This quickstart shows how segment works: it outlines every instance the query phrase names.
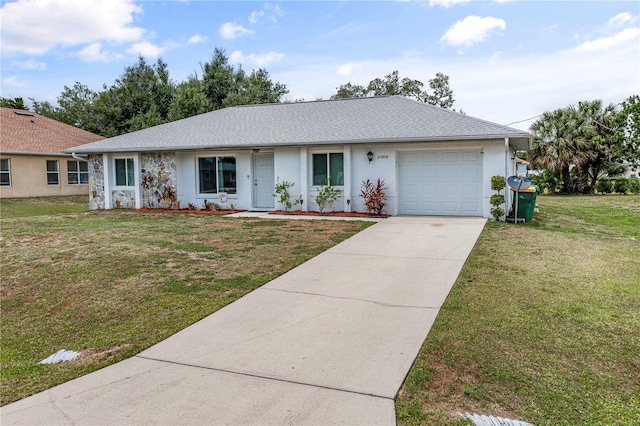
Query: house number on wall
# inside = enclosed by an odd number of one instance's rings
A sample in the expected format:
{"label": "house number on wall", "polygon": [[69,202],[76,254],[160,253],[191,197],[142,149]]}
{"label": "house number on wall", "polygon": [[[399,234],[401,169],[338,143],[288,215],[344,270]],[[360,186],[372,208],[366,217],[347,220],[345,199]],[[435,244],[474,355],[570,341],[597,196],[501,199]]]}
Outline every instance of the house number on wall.
{"label": "house number on wall", "polygon": [[378,154],[377,159],[386,159],[390,156],[386,155],[379,155]]}

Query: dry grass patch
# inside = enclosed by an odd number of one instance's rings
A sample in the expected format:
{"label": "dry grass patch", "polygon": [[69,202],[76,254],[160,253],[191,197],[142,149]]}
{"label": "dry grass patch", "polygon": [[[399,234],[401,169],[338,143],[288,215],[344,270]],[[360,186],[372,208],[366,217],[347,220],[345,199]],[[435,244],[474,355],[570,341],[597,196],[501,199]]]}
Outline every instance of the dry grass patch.
{"label": "dry grass patch", "polygon": [[[2,264],[2,287],[0,291],[0,307],[2,311],[2,345],[0,351],[3,405],[133,355],[217,310],[272,279],[370,225],[364,222],[237,219],[206,215],[184,215],[119,211],[104,211],[79,214],[2,220],[1,260]],[[38,365],[39,361],[61,349],[81,351],[84,355],[76,362],[54,365]]]}

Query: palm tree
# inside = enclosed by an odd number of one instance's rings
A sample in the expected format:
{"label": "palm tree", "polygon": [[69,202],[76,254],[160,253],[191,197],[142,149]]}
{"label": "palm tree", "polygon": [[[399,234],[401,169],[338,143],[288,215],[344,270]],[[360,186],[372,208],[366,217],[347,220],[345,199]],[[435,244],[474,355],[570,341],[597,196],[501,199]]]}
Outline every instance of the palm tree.
{"label": "palm tree", "polygon": [[583,124],[581,137],[584,143],[583,151],[577,159],[576,164],[580,169],[578,188],[579,193],[594,193],[597,179],[601,171],[613,162],[612,142],[616,131],[616,118],[617,112],[616,108],[612,103],[604,107],[601,100],[579,102],[577,111]]}
{"label": "palm tree", "polygon": [[570,167],[578,161],[579,157],[583,154],[584,142],[582,135],[584,131],[584,123],[575,107],[571,106],[550,112],[543,113],[541,117],[532,124],[530,128],[534,136],[533,146],[528,155],[528,161],[535,167],[561,171],[563,182],[563,192],[568,193],[572,191],[572,186],[570,174]]}

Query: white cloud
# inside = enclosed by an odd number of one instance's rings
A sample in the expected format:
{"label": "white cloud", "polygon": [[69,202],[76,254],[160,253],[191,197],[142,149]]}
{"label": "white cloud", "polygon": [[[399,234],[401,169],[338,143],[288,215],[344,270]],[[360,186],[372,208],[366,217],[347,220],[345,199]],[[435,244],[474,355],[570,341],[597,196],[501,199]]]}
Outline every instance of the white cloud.
{"label": "white cloud", "polygon": [[238,50],[231,53],[229,57],[229,61],[233,63],[251,63],[260,67],[269,63],[280,60],[284,57],[283,53],[271,51],[266,53],[258,54],[252,54],[244,55],[242,51]]}
{"label": "white cloud", "polygon": [[26,82],[19,80],[18,76],[11,76],[2,80],[3,85],[14,87],[22,87],[26,86]]}
{"label": "white cloud", "polygon": [[619,27],[624,26],[628,24],[634,23],[638,19],[637,15],[635,18],[631,13],[623,12],[613,17],[608,21],[608,25],[614,27]]}
{"label": "white cloud", "polygon": [[252,11],[248,19],[248,20],[252,25],[257,23],[259,18],[265,15],[263,10],[258,10],[260,11]]}
{"label": "white cloud", "polygon": [[134,55],[142,55],[143,57],[156,58],[160,57],[164,52],[168,50],[177,46],[176,44],[172,43],[167,43],[163,46],[159,46],[152,43],[148,41],[140,41],[142,42],[135,43],[129,48],[127,49],[127,53]]}
{"label": "white cloud", "polygon": [[259,22],[264,16],[264,19],[272,22],[273,23],[277,23],[279,19],[287,14],[277,5],[273,5],[269,3],[265,3],[262,9],[252,11],[248,18],[249,24],[253,25]]}
{"label": "white cloud", "polygon": [[467,3],[471,0],[429,0],[429,6],[431,7],[438,6],[446,8],[449,8],[457,4],[462,4]]}
{"label": "white cloud", "polygon": [[577,52],[586,52],[605,51],[630,42],[635,41],[637,46],[640,42],[640,28],[628,28],[612,36],[604,37],[594,40],[585,42],[579,45],[575,48],[573,50]]}
{"label": "white cloud", "polygon": [[109,62],[111,54],[109,51],[103,51],[101,43],[97,42],[92,43],[85,47],[76,54],[82,61],[87,62]]}
{"label": "white cloud", "polygon": [[219,33],[223,38],[227,40],[231,40],[244,35],[250,35],[254,33],[254,31],[245,28],[240,25],[236,25],[230,22],[228,22],[222,25],[221,25],[219,29]]}
{"label": "white cloud", "polygon": [[507,27],[504,20],[498,18],[490,17],[469,16],[461,20],[457,21],[454,25],[449,28],[440,40],[452,46],[461,46],[468,48],[475,44],[479,43],[498,30],[503,30]]}
{"label": "white cloud", "polygon": [[189,44],[197,44],[205,42],[208,38],[199,34],[194,34],[196,35],[191,36],[188,41]]}
{"label": "white cloud", "polygon": [[37,61],[33,59],[29,59],[25,61],[11,61],[11,68],[15,68],[31,70],[35,70],[42,71],[47,69],[46,63]]}
{"label": "white cloud", "polygon": [[135,15],[142,13],[142,8],[131,0],[113,0],[96,2],[83,0],[55,0],[49,1],[19,0],[7,3],[0,9],[2,46],[2,53],[18,53],[36,55],[43,54],[57,46],[75,46],[98,41],[106,41],[118,43],[136,41],[142,38],[145,29],[133,25]]}
{"label": "white cloud", "polygon": [[560,27],[556,24],[553,24],[542,28],[543,31],[549,32],[553,32]]}

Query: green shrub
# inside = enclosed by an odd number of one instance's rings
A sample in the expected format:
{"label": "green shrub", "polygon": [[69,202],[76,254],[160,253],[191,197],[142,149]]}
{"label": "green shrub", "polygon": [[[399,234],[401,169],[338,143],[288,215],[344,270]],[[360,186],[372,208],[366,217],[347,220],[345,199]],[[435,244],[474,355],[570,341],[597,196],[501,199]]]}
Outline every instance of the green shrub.
{"label": "green shrub", "polygon": [[597,180],[596,185],[596,191],[603,194],[607,194],[611,193],[612,189],[612,183],[610,179],[602,177]]}
{"label": "green shrub", "polygon": [[532,184],[540,187],[541,193],[548,192],[552,194],[556,192],[558,188],[562,187],[562,181],[561,172],[558,170],[550,171],[545,169],[541,173],[531,176]]}
{"label": "green shrub", "polygon": [[296,185],[293,182],[285,181],[280,182],[278,177],[275,187],[275,192],[273,195],[282,206],[282,210],[286,212],[290,210],[292,206],[301,203],[302,197],[300,196],[296,198],[292,199],[289,189]]}
{"label": "green shrub", "polygon": [[333,204],[341,195],[341,190],[336,188],[327,180],[327,184],[319,187],[318,192],[313,198],[317,205],[318,205],[319,211],[322,214],[325,208]]}
{"label": "green shrub", "polygon": [[628,184],[629,182],[629,191],[633,194],[639,194],[640,192],[640,179],[629,179]]}
{"label": "green shrub", "polygon": [[493,194],[490,198],[490,204],[495,206],[499,206],[505,203],[505,196],[500,194]]}
{"label": "green shrub", "polygon": [[490,178],[491,180],[491,189],[499,192],[500,190],[504,189],[506,185],[506,181],[504,177],[500,175],[495,175]]}
{"label": "green shrub", "polygon": [[626,194],[629,190],[630,188],[629,183],[629,179],[625,178],[618,178],[614,180],[613,185],[613,191],[620,194]]}

